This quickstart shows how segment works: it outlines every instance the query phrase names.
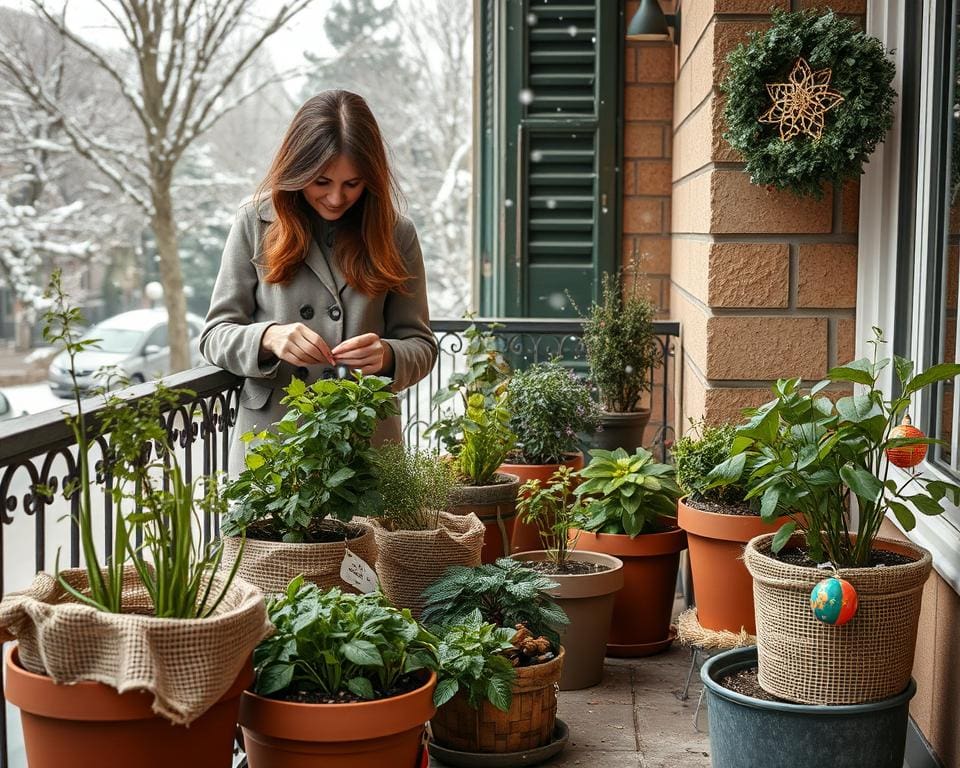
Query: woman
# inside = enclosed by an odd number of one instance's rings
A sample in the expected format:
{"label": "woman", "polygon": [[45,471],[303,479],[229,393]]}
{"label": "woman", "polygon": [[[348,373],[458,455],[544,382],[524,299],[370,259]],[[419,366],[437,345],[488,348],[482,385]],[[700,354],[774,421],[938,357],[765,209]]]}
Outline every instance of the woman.
{"label": "woman", "polygon": [[[428,376],[438,352],[430,327],[423,259],[414,225],[397,213],[397,188],[388,164],[381,132],[366,102],[355,94],[338,90],[324,92],[308,100],[294,116],[266,177],[254,199],[241,205],[227,240],[199,347],[208,362],[245,377],[229,464],[233,474],[243,469],[243,444],[236,438],[248,431],[265,428],[283,417],[282,391],[294,376],[309,382],[332,375],[336,366],[392,377],[397,392]],[[381,423],[374,437],[375,443],[402,439],[399,416]]]}

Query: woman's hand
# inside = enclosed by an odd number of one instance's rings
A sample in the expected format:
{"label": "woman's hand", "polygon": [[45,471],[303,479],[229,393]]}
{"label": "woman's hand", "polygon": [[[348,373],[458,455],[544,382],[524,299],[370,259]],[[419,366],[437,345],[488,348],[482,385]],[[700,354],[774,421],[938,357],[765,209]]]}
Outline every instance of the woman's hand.
{"label": "woman's hand", "polygon": [[261,338],[261,351],[275,356],[281,360],[299,366],[306,366],[320,364],[335,364],[334,358],[328,345],[320,335],[302,323],[295,323],[284,325],[270,325]]}
{"label": "woman's hand", "polygon": [[393,355],[391,347],[387,344],[375,333],[366,333],[346,340],[332,349],[332,353],[338,365],[344,365],[353,370],[359,370],[365,375],[378,374],[393,368]]}

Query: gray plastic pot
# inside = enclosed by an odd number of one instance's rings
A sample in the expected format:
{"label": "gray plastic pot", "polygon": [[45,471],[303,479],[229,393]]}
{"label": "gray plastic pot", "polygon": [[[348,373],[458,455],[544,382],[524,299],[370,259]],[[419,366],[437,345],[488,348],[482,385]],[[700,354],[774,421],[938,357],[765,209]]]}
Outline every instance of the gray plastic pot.
{"label": "gray plastic pot", "polygon": [[717,768],[809,768],[813,766],[828,766],[832,768],[903,768],[909,702],[917,690],[912,678],[907,689],[896,696],[866,704],[824,706],[765,701],[740,694],[722,687],[718,681],[728,674],[757,665],[756,646],[724,652],[713,657],[704,664],[700,674],[707,693],[712,767]]}

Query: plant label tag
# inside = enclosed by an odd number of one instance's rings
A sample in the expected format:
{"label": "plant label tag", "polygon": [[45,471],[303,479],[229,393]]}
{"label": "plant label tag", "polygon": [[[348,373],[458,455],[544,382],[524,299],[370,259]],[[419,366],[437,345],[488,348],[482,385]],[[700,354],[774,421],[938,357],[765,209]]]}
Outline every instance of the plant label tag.
{"label": "plant label tag", "polygon": [[378,582],[376,574],[369,564],[353,553],[349,548],[345,548],[345,553],[340,570],[340,576],[343,581],[357,589],[362,593],[369,593],[375,591],[378,587]]}

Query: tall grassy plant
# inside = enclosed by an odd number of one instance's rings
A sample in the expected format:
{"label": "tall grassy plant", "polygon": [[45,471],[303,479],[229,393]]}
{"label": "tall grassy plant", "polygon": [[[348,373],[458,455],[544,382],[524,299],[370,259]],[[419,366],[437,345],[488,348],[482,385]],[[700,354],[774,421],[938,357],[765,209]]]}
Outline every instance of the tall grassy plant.
{"label": "tall grassy plant", "polygon": [[376,450],[375,468],[383,504],[382,519],[384,526],[391,530],[432,530],[438,527],[440,513],[448,508],[456,480],[456,472],[452,464],[433,453],[416,449],[408,450],[400,443],[387,443]]}

